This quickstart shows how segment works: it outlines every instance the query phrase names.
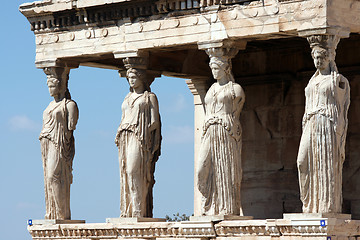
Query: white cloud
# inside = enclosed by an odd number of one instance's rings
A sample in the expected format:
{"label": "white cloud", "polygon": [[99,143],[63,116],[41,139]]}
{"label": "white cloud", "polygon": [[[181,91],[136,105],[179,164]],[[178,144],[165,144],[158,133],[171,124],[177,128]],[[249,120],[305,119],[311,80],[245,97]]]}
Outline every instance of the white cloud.
{"label": "white cloud", "polygon": [[170,126],[166,129],[164,129],[164,134],[163,138],[164,143],[165,141],[172,144],[179,144],[193,142],[194,140],[194,128],[190,126]]}
{"label": "white cloud", "polygon": [[32,120],[28,117],[25,115],[16,115],[18,116],[14,116],[9,119],[8,122],[10,129],[14,131],[24,130],[33,131],[41,129],[41,124],[38,123]]}

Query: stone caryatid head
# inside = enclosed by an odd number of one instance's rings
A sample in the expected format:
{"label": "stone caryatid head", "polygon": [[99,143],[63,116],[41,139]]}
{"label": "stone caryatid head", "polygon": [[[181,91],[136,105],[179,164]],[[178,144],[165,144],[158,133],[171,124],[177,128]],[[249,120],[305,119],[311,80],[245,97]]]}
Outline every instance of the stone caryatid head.
{"label": "stone caryatid head", "polygon": [[232,64],[231,59],[238,53],[238,49],[234,48],[210,48],[205,51],[209,55],[210,59],[209,65],[212,70],[214,78],[217,79],[220,77],[217,72],[217,68],[224,72],[229,81],[235,82],[235,80],[232,71]]}
{"label": "stone caryatid head", "polygon": [[129,82],[130,86],[130,91],[133,91],[133,87],[132,87],[130,82],[129,79],[130,75],[133,79],[135,77],[143,83],[144,89],[145,90],[150,92],[151,91],[150,86],[154,79],[155,78],[150,75],[149,75],[147,70],[148,66],[149,58],[147,57],[128,57],[124,59],[123,60],[124,65],[127,70],[126,74],[128,82]]}
{"label": "stone caryatid head", "polygon": [[322,68],[326,67],[327,63],[328,65],[333,73],[333,71],[337,72],[337,69],[335,61],[336,53],[336,49],[340,39],[338,36],[334,35],[314,35],[307,38],[308,41],[312,50],[311,54],[314,60],[315,67],[319,70]]}
{"label": "stone caryatid head", "polygon": [[126,76],[128,82],[130,86],[130,90],[131,92],[135,89],[134,88],[139,87],[134,85],[135,84],[142,84],[142,89],[143,87],[144,91],[151,91],[150,86],[148,82],[148,79],[146,70],[142,69],[130,68],[127,71]]}
{"label": "stone caryatid head", "polygon": [[49,88],[50,95],[55,98],[55,96],[60,99],[66,98],[67,99],[71,99],[71,96],[68,87],[69,74],[70,70],[69,68],[55,67],[47,67],[49,68],[44,68],[44,72],[47,76],[47,84]]}

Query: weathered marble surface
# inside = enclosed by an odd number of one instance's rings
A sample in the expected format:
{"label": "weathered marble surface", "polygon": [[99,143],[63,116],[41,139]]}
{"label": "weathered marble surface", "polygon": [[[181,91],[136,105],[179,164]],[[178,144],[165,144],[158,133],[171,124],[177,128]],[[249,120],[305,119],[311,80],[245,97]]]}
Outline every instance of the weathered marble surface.
{"label": "weathered marble surface", "polygon": [[164,222],[167,220],[164,218],[156,218],[138,217],[122,217],[118,218],[106,218],[106,223],[114,223],[131,224],[147,222]]}
{"label": "weathered marble surface", "polygon": [[241,86],[235,82],[232,73],[231,62],[231,58],[236,55],[237,50],[229,48],[212,48],[207,50],[210,58],[210,66],[213,75],[217,82],[213,84],[207,92],[205,98],[205,120],[203,126],[203,133],[196,170],[197,185],[202,197],[201,215],[242,215],[241,200],[241,193],[240,193],[242,173],[241,157],[242,143],[242,130],[240,122],[240,115],[245,99],[245,95]]}
{"label": "weathered marble surface", "polygon": [[159,109],[157,98],[155,94],[151,92],[147,80],[146,71],[138,69],[130,68],[127,72],[127,77],[130,87],[130,92],[125,98],[122,107],[122,119],[116,135],[115,142],[119,149],[120,177],[120,196],[121,194],[120,203],[121,217],[152,217],[152,189],[155,182],[154,176],[155,164],[160,154],[161,134],[161,127]]}
{"label": "weathered marble surface", "polygon": [[[56,59],[65,58],[89,57],[81,58],[80,62],[89,66],[106,64],[107,68],[118,68],[117,62],[99,61],[93,59],[91,55],[96,56],[113,53],[115,59],[120,59],[119,55],[143,50],[195,45],[200,42],[224,40],[229,39],[260,39],[265,40],[275,38],[278,34],[290,37],[296,36],[298,31],[309,30],[321,32],[326,32],[329,27],[341,27],[352,32],[360,32],[359,24],[354,24],[349,19],[358,19],[359,12],[357,0],[352,0],[342,5],[340,13],[337,11],[340,0],[335,1],[331,4],[324,0],[318,1],[277,1],[273,0],[265,1],[264,7],[261,1],[253,1],[249,4],[240,5],[230,1],[220,6],[212,6],[199,9],[201,4],[193,4],[179,8],[180,1],[125,1],[127,2],[104,0],[99,3],[108,3],[95,8],[93,2],[89,0],[46,4],[37,2],[23,5],[19,9],[28,19],[35,34],[37,50],[36,63],[38,67],[52,66],[56,63]],[[346,12],[346,17],[340,19],[338,15]],[[327,20],[332,20],[332,26],[327,25]],[[60,16],[52,13],[61,12]],[[98,22],[102,24],[93,24]]]}
{"label": "weathered marble surface", "polygon": [[40,225],[29,226],[28,228],[33,240],[50,239],[90,239],[95,236],[99,239],[162,239],[166,240],[175,239],[210,239],[223,240],[227,239],[252,240],[256,239],[291,240],[303,240],[316,239],[323,240],[330,236],[334,239],[355,240],[360,233],[360,221],[331,218],[318,218],[316,219],[282,219],[246,220],[211,222],[194,222],[190,221],[178,222],[155,222],[131,224],[117,223],[68,224]]}
{"label": "weathered marble surface", "polygon": [[72,100],[67,87],[69,69],[61,68],[47,68],[43,71],[47,74],[47,83],[50,94],[54,99],[45,110],[43,114],[43,127],[39,139],[40,139],[44,173],[45,192],[46,212],[45,219],[57,219],[66,220],[71,219],[70,204],[70,186],[73,180],[72,171],[72,164],[75,152],[73,132],[75,130],[78,119],[78,109],[76,103]]}
{"label": "weathered marble surface", "polygon": [[[197,13],[196,8],[182,9],[163,8],[158,16],[152,8],[150,12],[132,11],[139,6],[138,1],[130,1],[116,9],[110,4],[97,8],[91,7],[95,0],[77,0],[53,1],[47,0],[21,5],[21,11],[29,20],[35,34],[37,51],[36,61],[37,67],[56,66],[64,59],[71,63],[117,69],[121,66],[120,59],[129,54],[136,55],[138,51],[149,50],[157,61],[153,61],[153,69],[170,76],[180,76],[186,78],[209,76],[197,70],[201,69],[201,58],[194,57],[193,68],[188,68],[175,57],[185,55],[192,56],[193,47],[199,42],[231,38],[237,40],[246,38],[253,42],[253,52],[239,56],[235,60],[238,64],[234,67],[235,75],[247,93],[248,102],[242,115],[244,130],[244,178],[246,182],[243,186],[245,210],[252,215],[259,217],[278,217],[284,212],[292,212],[300,206],[296,178],[296,154],[300,138],[301,118],[303,111],[303,93],[304,77],[309,69],[307,48],[292,45],[293,39],[282,39],[286,37],[296,38],[299,31],[308,30],[324,34],[330,29],[340,27],[353,33],[360,32],[358,0],[309,1],[265,1],[265,7],[260,0],[247,5],[232,4],[203,9]],[[360,216],[358,160],[359,156],[359,111],[353,106],[349,116],[350,135],[347,153],[350,160],[344,163],[345,179],[344,190],[346,197],[344,208]],[[358,78],[358,48],[350,46],[345,57],[342,66],[347,68],[346,76],[352,75],[351,85],[359,89]],[[112,10],[141,14],[132,17],[113,14]],[[195,123],[201,122],[201,105],[196,105]],[[178,0],[150,2],[154,7],[169,2],[179,4]],[[95,3],[121,2],[121,0],[102,0]],[[147,9],[149,1],[142,1],[140,5]],[[357,92],[352,100],[359,101]]]}
{"label": "weathered marble surface", "polygon": [[50,219],[33,219],[35,220],[31,220],[31,224],[27,223],[30,225],[46,225],[63,224],[81,224],[85,223],[85,220],[68,220]]}
{"label": "weathered marble surface", "polygon": [[348,122],[347,116],[350,103],[350,88],[348,80],[338,72],[335,62],[335,50],[340,38],[336,36],[319,35],[309,37],[308,40],[312,49],[312,55],[317,71],[310,80],[305,90],[306,101],[303,122],[303,131],[300,143],[297,161],[299,174],[300,194],[303,205],[303,213],[342,213],[342,175],[343,165],[345,158],[345,147]]}

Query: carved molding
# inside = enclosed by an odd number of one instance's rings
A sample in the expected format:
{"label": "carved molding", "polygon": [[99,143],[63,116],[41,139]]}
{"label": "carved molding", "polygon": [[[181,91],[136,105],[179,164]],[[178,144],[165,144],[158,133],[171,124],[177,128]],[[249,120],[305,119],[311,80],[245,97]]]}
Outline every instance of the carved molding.
{"label": "carved molding", "polygon": [[[180,0],[169,0],[147,1],[143,0],[141,1],[128,1],[125,3],[121,3],[105,4],[100,6],[94,7],[93,6],[78,8],[75,1],[61,11],[60,10],[60,3],[48,2],[40,4],[24,4],[20,6],[20,10],[28,19],[31,26],[31,30],[37,33],[49,32],[68,31],[71,27],[78,26],[94,26],[99,25],[103,26],[116,25],[116,22],[120,20],[129,20],[133,22],[136,18],[141,18],[161,15],[173,12],[175,14],[182,14],[179,12],[189,13],[200,12],[200,7],[204,7],[214,5],[230,5],[255,1],[257,0],[223,0],[219,1],[213,0],[201,1],[204,3],[200,4],[200,0],[188,0],[184,1]],[[44,8],[43,12],[39,14],[34,10],[39,8]]]}
{"label": "carved molding", "polygon": [[279,233],[280,231],[281,235],[288,236],[313,236],[322,236],[327,235],[328,229],[326,226],[282,226],[280,227],[279,228]]}
{"label": "carved molding", "polygon": [[217,5],[221,5],[238,4],[243,4],[247,2],[251,2],[248,0],[200,0],[200,5],[201,7],[205,7]]}
{"label": "carved molding", "polygon": [[[50,12],[47,14],[27,16],[30,22],[32,31],[39,32],[66,31],[70,27],[78,25],[86,25],[88,26],[92,24],[111,25],[115,25],[116,21],[128,18],[132,19],[139,17],[145,17],[159,14],[156,4],[152,1],[136,1],[125,4],[119,3],[105,5],[98,7],[93,7],[78,9],[73,9],[69,11],[54,12]],[[19,9],[26,15],[22,8]]]}
{"label": "carved molding", "polygon": [[90,228],[86,224],[80,225],[49,225],[49,228],[42,226],[33,226],[29,227],[29,231],[34,240],[41,239],[49,239],[49,237],[56,239],[58,238],[65,239],[87,239],[95,236],[99,238],[121,238],[144,239],[163,237],[178,237],[201,238],[205,237],[207,238],[216,236],[214,230],[211,226],[211,224],[207,224],[203,226],[205,224],[198,224],[198,227],[194,226],[190,227],[186,226],[181,227],[177,224],[171,224],[174,226],[169,226],[166,223],[161,226],[155,226],[157,227],[148,226],[144,227],[139,224],[139,226],[134,225],[131,227],[124,227],[120,225],[104,224],[99,224]]}
{"label": "carved molding", "polygon": [[325,219],[326,225],[321,225],[320,220],[305,220],[298,222],[293,222],[280,219],[278,220],[259,220],[237,221],[222,221],[217,223],[213,222],[190,222],[192,221],[178,222],[147,223],[127,224],[114,224],[108,223],[86,224],[70,224],[36,225],[27,227],[33,239],[33,240],[48,239],[87,239],[95,237],[98,239],[120,239],[124,238],[139,239],[164,238],[196,238],[241,237],[245,236],[254,237],[277,237],[281,236],[292,237],[297,237],[297,239],[312,237],[341,236],[357,236],[359,233],[360,223],[355,220]]}
{"label": "carved molding", "polygon": [[160,13],[165,13],[175,11],[188,10],[197,9],[200,7],[199,0],[189,0],[185,1],[181,0],[161,0],[156,2],[157,8],[157,9],[159,12]]}

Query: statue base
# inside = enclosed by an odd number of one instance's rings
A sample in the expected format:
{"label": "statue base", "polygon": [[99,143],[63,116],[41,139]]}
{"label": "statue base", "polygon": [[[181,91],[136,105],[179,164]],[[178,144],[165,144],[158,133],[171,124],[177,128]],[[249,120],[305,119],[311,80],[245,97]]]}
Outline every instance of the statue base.
{"label": "statue base", "polygon": [[291,220],[308,219],[319,219],[330,218],[347,220],[351,220],[351,214],[332,213],[290,213],[288,214],[283,214],[283,219]]}
{"label": "statue base", "polygon": [[63,224],[81,224],[85,223],[85,220],[68,220],[50,219],[39,219],[37,220],[29,220],[28,223],[30,225],[46,225]]}
{"label": "statue base", "polygon": [[[269,219],[209,221],[205,222],[197,221],[167,222],[146,222],[100,223],[75,224],[37,225],[29,225],[28,228],[33,240],[77,240],[82,239],[86,240],[93,239],[132,239],[130,240],[159,239],[168,240],[172,239],[189,240],[199,239],[228,240],[297,240],[303,240],[350,239],[356,239],[359,235],[360,221],[356,220],[348,220],[336,218],[314,218],[298,219]],[[136,218],[126,218],[134,222]],[[302,214],[296,214],[299,218]],[[151,217],[146,220],[150,221]]]}
{"label": "statue base", "polygon": [[122,217],[118,218],[106,218],[106,223],[133,223],[150,222],[164,222],[167,220],[164,218],[156,218],[138,217]]}
{"label": "statue base", "polygon": [[252,216],[248,216],[230,215],[215,215],[211,216],[190,216],[190,221],[199,222],[197,221],[206,222],[213,222],[220,221],[237,220],[252,220],[253,218]]}

